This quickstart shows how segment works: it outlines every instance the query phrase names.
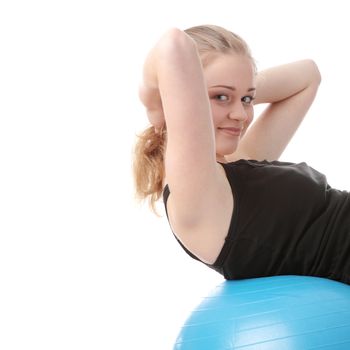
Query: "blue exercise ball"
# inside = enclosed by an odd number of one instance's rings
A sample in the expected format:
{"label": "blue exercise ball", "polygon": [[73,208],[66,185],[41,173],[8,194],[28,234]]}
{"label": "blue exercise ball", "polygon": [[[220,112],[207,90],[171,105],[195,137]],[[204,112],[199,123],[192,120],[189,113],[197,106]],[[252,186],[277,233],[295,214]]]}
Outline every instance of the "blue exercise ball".
{"label": "blue exercise ball", "polygon": [[174,349],[188,350],[228,350],[232,349],[249,350],[303,350],[307,349],[334,350],[350,350],[350,286],[342,283],[317,277],[295,276],[275,276],[269,277],[232,281],[226,281],[217,286],[191,313],[181,330],[174,345]]}

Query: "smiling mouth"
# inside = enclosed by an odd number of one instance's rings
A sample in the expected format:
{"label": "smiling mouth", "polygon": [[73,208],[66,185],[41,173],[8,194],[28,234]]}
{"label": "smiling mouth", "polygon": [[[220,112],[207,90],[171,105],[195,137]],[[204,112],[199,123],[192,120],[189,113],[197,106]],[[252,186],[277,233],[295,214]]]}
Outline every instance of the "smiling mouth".
{"label": "smiling mouth", "polygon": [[226,127],[228,128],[218,128],[218,130],[222,132],[231,136],[240,136],[242,132],[242,129],[240,128]]}

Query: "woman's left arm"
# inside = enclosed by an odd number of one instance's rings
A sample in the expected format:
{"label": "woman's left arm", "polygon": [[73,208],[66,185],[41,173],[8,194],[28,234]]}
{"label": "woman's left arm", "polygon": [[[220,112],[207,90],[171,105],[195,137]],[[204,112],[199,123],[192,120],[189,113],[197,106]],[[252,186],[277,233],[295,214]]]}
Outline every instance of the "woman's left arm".
{"label": "woman's left arm", "polygon": [[299,61],[275,67],[262,71],[257,75],[255,104],[264,103],[270,103],[248,130],[246,134],[242,139],[236,152],[232,155],[232,159],[245,158],[260,160],[277,160],[283,152],[301,123],[312,103],[316,95],[318,87],[321,81],[321,76],[317,66],[313,60],[302,60]]}

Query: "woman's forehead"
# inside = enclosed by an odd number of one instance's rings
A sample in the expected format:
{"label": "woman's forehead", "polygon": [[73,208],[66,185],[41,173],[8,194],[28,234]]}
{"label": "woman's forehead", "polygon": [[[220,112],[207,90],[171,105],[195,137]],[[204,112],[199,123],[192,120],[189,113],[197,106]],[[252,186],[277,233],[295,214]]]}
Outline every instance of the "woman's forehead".
{"label": "woman's forehead", "polygon": [[255,71],[254,66],[250,58],[242,55],[235,54],[225,55],[222,54],[217,56],[208,63],[204,68],[204,75],[208,86],[224,85],[237,87],[249,85],[253,87],[255,83]]}

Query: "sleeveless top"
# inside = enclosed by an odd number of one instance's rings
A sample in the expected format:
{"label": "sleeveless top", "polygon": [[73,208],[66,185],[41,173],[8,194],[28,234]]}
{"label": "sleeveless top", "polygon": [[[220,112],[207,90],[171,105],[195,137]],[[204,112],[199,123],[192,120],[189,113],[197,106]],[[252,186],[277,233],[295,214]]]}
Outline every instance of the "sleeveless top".
{"label": "sleeveless top", "polygon": [[[306,275],[330,278],[350,284],[350,192],[333,189],[328,183],[325,176],[305,163],[299,164],[277,161],[240,160],[232,163],[222,164],[234,195],[234,208],[226,239],[222,249],[214,264],[208,266],[220,273],[227,279],[237,279],[281,275]],[[165,206],[171,189],[166,185],[163,194]],[[178,240],[180,244],[193,259],[200,260],[193,254]]]}

